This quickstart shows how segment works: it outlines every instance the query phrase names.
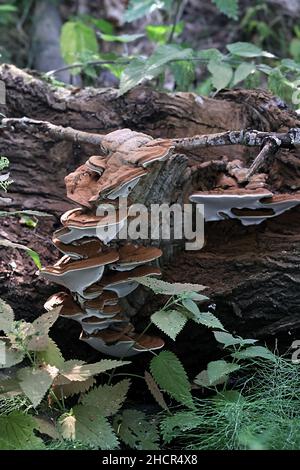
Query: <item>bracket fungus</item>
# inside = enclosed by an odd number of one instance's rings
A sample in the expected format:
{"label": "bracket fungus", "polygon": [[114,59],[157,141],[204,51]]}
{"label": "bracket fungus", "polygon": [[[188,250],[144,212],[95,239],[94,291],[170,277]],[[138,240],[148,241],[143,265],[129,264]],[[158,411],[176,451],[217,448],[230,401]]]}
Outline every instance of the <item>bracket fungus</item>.
{"label": "bracket fungus", "polygon": [[116,208],[116,214],[99,215],[99,204],[112,203],[117,206],[118,199],[124,198],[138,185],[141,178],[149,174],[148,166],[152,163],[165,160],[172,150],[171,141],[155,140],[147,135],[126,130],[112,132],[104,137],[105,147],[109,149],[110,154],[106,157],[96,155],[89,158],[87,162],[65,178],[68,198],[81,206],[68,211],[61,216],[62,227],[54,233],[53,243],[63,255],[58,262],[41,270],[41,274],[52,282],[63,286],[70,292],[61,292],[50,297],[45,304],[46,310],[50,310],[56,306],[61,305],[61,317],[73,319],[82,325],[81,339],[102,353],[118,357],[127,357],[151,350],[160,349],[164,344],[162,339],[136,333],[120,303],[120,299],[134,291],[139,285],[135,277],[152,275],[157,277],[161,274],[160,270],[151,264],[161,256],[162,252],[159,248],[139,245],[115,239],[128,218],[128,210],[121,214]]}

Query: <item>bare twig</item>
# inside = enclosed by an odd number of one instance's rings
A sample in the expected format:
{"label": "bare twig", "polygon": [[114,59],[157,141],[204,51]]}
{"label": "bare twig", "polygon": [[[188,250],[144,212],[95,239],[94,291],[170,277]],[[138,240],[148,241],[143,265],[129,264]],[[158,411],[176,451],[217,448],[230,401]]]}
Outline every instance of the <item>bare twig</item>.
{"label": "bare twig", "polygon": [[271,160],[279,149],[280,143],[279,139],[272,137],[270,137],[265,140],[265,143],[262,148],[260,152],[255,159],[249,169],[246,175],[246,180],[247,180],[256,173],[266,164],[270,164]]}

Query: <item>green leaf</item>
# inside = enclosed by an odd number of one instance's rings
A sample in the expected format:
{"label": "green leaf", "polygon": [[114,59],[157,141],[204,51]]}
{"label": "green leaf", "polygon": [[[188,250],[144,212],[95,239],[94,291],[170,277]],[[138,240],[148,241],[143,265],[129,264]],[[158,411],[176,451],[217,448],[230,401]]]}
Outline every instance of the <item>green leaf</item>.
{"label": "green leaf", "polygon": [[39,270],[42,267],[38,253],[24,245],[12,242],[8,240],[1,239],[0,241],[0,245],[5,246],[9,248],[13,248],[18,249],[25,250],[27,254],[31,257],[38,268]]}
{"label": "green leaf", "polygon": [[85,394],[82,400],[83,405],[97,408],[101,413],[105,417],[114,415],[119,410],[126,398],[129,388],[130,384],[130,380],[126,379],[114,385],[109,385],[105,384],[93,389],[87,394]]}
{"label": "green leaf", "polygon": [[4,331],[4,333],[8,333],[9,332],[13,329],[14,321],[14,313],[10,305],[0,298],[0,331]]}
{"label": "green leaf", "polygon": [[249,75],[253,74],[256,70],[256,68],[255,64],[250,63],[246,62],[242,62],[237,68],[234,73],[234,76],[232,85],[234,86],[238,83],[246,79]]}
{"label": "green leaf", "polygon": [[293,83],[289,81],[279,68],[274,68],[271,72],[268,77],[268,86],[270,90],[273,94],[278,96],[287,102],[292,102],[292,98],[293,94],[296,89]]}
{"label": "green leaf", "polygon": [[207,370],[208,377],[210,385],[211,385],[220,380],[224,379],[228,378],[227,377],[230,373],[240,369],[240,365],[236,364],[229,363],[223,360],[219,360],[217,361],[212,361],[208,363]]}
{"label": "green leaf", "polygon": [[159,355],[154,357],[151,361],[150,366],[151,372],[158,385],[175,399],[179,402],[184,404],[189,407],[194,407],[190,388],[190,384],[185,371],[181,363],[174,353],[167,351],[162,351]]}
{"label": "green leaf", "polygon": [[[167,41],[173,29],[173,25],[149,25],[145,27],[147,35],[147,36],[149,40],[155,42],[159,44],[165,44]],[[176,24],[174,31],[174,35],[175,37],[182,33],[184,27],[184,23],[185,22],[181,21]]]}
{"label": "green leaf", "polygon": [[132,22],[140,18],[153,12],[158,9],[170,9],[172,4],[172,0],[130,0],[129,5],[123,16],[124,22]]}
{"label": "green leaf", "polygon": [[145,371],[144,374],[145,380],[149,390],[157,402],[164,410],[168,410],[168,407],[164,399],[164,397],[162,393],[153,378],[151,374],[147,371]]}
{"label": "green leaf", "polygon": [[48,335],[50,329],[57,319],[60,311],[60,307],[56,307],[50,311],[43,314],[39,317],[31,324],[34,333],[30,332],[29,334],[27,347],[29,351],[43,351],[47,349],[49,341],[49,337]]}
{"label": "green leaf", "polygon": [[232,43],[227,45],[226,47],[229,51],[231,54],[236,55],[242,57],[252,58],[255,57],[260,57],[264,55],[264,51],[260,48],[256,46],[253,44],[245,42],[235,42],[237,43]]}
{"label": "green leaf", "polygon": [[59,380],[57,380],[57,384],[68,383],[72,381],[84,381],[90,377],[94,375],[131,363],[127,361],[121,361],[108,359],[104,359],[94,364],[78,364],[79,361],[75,360],[66,361],[64,365],[60,370]]}
{"label": "green leaf", "polygon": [[143,412],[136,410],[124,410],[122,414],[116,416],[113,423],[115,429],[122,441],[133,449],[140,450],[158,450],[159,448],[158,444],[159,436],[156,426]]}
{"label": "green leaf", "polygon": [[238,351],[230,355],[235,358],[238,359],[245,359],[258,357],[273,361],[276,361],[276,357],[270,350],[265,347],[261,346],[251,346],[241,351]]}
{"label": "green leaf", "polygon": [[281,62],[281,64],[282,66],[287,68],[291,70],[296,72],[300,72],[300,63],[293,61],[295,60],[287,59],[283,59]]}
{"label": "green leaf", "polygon": [[200,311],[197,304],[191,299],[189,298],[183,298],[182,301],[183,306],[190,312],[194,315],[198,315],[200,312]]}
{"label": "green leaf", "polygon": [[212,60],[221,61],[224,57],[224,56],[218,49],[214,48],[208,48],[210,49],[206,49],[199,51],[196,52],[196,56],[201,59],[209,61]]}
{"label": "green leaf", "polygon": [[23,367],[17,374],[20,381],[20,386],[24,393],[30,400],[35,408],[39,405],[52,384],[54,377],[45,369],[40,368],[36,369],[29,367]]}
{"label": "green leaf", "polygon": [[8,339],[3,339],[5,340],[0,340],[0,369],[5,368],[9,368],[21,362],[24,358],[24,352],[16,349],[13,349],[7,340]]}
{"label": "green leaf", "polygon": [[101,415],[101,410],[94,407],[81,405],[78,405],[73,408],[73,413],[76,421],[75,424],[75,439],[87,445],[105,450],[112,450],[118,448],[118,440],[111,426],[105,417]]}
{"label": "green leaf", "polygon": [[141,284],[145,286],[150,288],[151,290],[157,294],[170,295],[171,296],[189,292],[196,292],[204,290],[206,287],[202,285],[197,284],[181,283],[170,283],[157,279],[146,276],[144,277],[136,277],[132,278]]}
{"label": "green leaf", "polygon": [[22,215],[26,215],[30,216],[30,215],[34,216],[47,217],[53,217],[53,215],[45,212],[30,210],[23,210],[21,211],[0,211],[0,217],[3,216],[11,216]]}
{"label": "green leaf", "polygon": [[0,5],[0,11],[1,15],[3,13],[12,13],[17,11],[17,7],[13,5],[11,5],[7,3],[8,4]]}
{"label": "green leaf", "polygon": [[184,60],[192,56],[192,49],[182,49],[175,45],[162,45],[157,47],[153,54],[146,60],[138,59],[133,59],[123,72],[120,79],[120,86],[119,95],[122,95],[145,80],[151,80],[159,75],[163,72],[164,68],[170,61],[177,60]]}
{"label": "green leaf", "polygon": [[175,340],[177,335],[178,335],[185,325],[187,321],[187,317],[180,312],[175,310],[160,310],[151,315],[151,321],[160,329],[167,335],[172,339]]}
{"label": "green leaf", "polygon": [[144,34],[129,34],[117,35],[100,33],[100,36],[102,40],[109,42],[114,42],[129,43],[141,38],[144,37]]}
{"label": "green leaf", "polygon": [[216,92],[218,92],[222,89],[226,87],[230,84],[233,75],[233,71],[231,67],[227,64],[223,62],[219,62],[215,60],[211,60],[208,64],[207,69],[208,67],[208,71],[212,74],[212,84],[216,90]]}
{"label": "green leaf", "polygon": [[43,351],[38,351],[36,356],[38,361],[38,362],[48,364],[52,366],[56,366],[59,370],[63,365],[64,363],[64,359],[60,350],[54,341],[50,338],[48,338],[48,343],[47,348]]}
{"label": "green leaf", "polygon": [[253,344],[258,341],[254,339],[245,339],[238,337],[233,337],[230,333],[224,332],[214,332],[215,339],[220,343],[224,344],[224,347],[238,345],[242,346],[250,344]]}
{"label": "green leaf", "polygon": [[[66,21],[63,26],[61,32],[60,43],[62,56],[66,64],[72,64],[82,60],[83,56],[98,54],[98,44],[96,35],[94,30],[80,21]],[[77,69],[74,73],[78,73]]]}
{"label": "green leaf", "polygon": [[42,440],[34,434],[34,429],[36,429],[36,424],[33,418],[29,415],[16,411],[14,411],[8,415],[0,417],[0,450],[31,450],[44,449],[45,447]]}
{"label": "green leaf", "polygon": [[294,38],[290,43],[289,49],[291,56],[296,60],[294,61],[300,62],[300,39],[298,38]]}
{"label": "green leaf", "polygon": [[45,419],[41,418],[37,416],[38,417],[33,417],[34,421],[35,421],[36,429],[42,434],[49,436],[53,439],[61,439],[60,435],[55,426],[49,421]]}
{"label": "green leaf", "polygon": [[217,317],[215,317],[212,313],[208,312],[200,312],[195,314],[192,318],[195,322],[203,325],[209,328],[215,328],[223,330],[225,329],[224,327]]}
{"label": "green leaf", "polygon": [[99,19],[91,17],[92,18],[90,18],[92,22],[102,33],[109,34],[114,34],[114,31],[115,29],[112,23],[108,21],[101,18],[102,19]]}
{"label": "green leaf", "polygon": [[238,0],[212,0],[212,1],[217,7],[220,11],[222,13],[223,13],[230,18],[237,20],[238,18],[238,9],[239,5],[238,4]]}
{"label": "green leaf", "polygon": [[20,218],[20,224],[25,225],[27,227],[32,228],[32,229],[36,227],[38,222],[30,217],[26,215],[21,215]]}
{"label": "green leaf", "polygon": [[178,436],[178,430],[183,432],[197,428],[199,425],[203,424],[201,418],[197,414],[190,411],[182,411],[170,416],[166,417],[161,423],[161,432],[165,443],[169,443],[176,437]]}

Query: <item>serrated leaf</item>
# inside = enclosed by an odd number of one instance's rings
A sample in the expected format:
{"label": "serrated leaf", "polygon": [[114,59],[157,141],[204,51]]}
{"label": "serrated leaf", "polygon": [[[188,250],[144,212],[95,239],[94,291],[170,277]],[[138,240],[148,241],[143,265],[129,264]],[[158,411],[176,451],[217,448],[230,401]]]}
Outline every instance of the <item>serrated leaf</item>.
{"label": "serrated leaf", "polygon": [[63,414],[59,419],[58,422],[60,429],[62,437],[67,440],[75,440],[76,432],[75,428],[76,424],[76,419],[74,415],[67,414]]}
{"label": "serrated leaf", "polygon": [[214,48],[210,48],[208,49],[204,49],[196,52],[196,56],[199,58],[209,61],[213,59],[213,60],[220,61],[224,58],[224,56],[218,49]]}
{"label": "serrated leaf", "polygon": [[94,364],[79,364],[83,361],[70,360],[65,362],[63,367],[60,370],[60,375],[56,382],[57,385],[67,383],[74,381],[84,381],[90,377],[95,375],[130,363],[129,361],[121,361],[108,359],[104,359]]}
{"label": "serrated leaf", "polygon": [[251,346],[241,351],[238,351],[230,355],[235,358],[238,359],[245,359],[258,357],[273,361],[276,361],[276,357],[270,350],[265,347],[261,346]]}
{"label": "serrated leaf", "polygon": [[212,1],[217,7],[220,11],[220,12],[224,14],[230,18],[237,20],[238,18],[238,0],[212,0]]}
{"label": "serrated leaf", "polygon": [[172,339],[175,340],[177,335],[179,334],[184,327],[187,321],[187,317],[180,312],[175,310],[160,310],[151,315],[151,321],[161,330]]}
{"label": "serrated leaf", "polygon": [[165,443],[170,443],[173,439],[173,438],[178,436],[178,430],[183,432],[197,428],[198,426],[202,424],[202,421],[197,414],[190,411],[182,411],[170,416],[166,417],[161,423],[161,432]]}
{"label": "serrated leaf", "polygon": [[125,400],[129,389],[130,384],[130,380],[126,379],[114,385],[108,385],[106,384],[93,389],[87,394],[83,396],[82,403],[83,405],[97,408],[105,418],[106,417],[111,416],[117,413],[120,408]]}
{"label": "serrated leaf", "polygon": [[100,410],[90,406],[76,405],[73,409],[74,416],[76,420],[75,425],[75,439],[85,444],[104,450],[112,450],[118,448],[118,440],[112,427],[104,416],[102,416]]}
{"label": "serrated leaf", "polygon": [[61,438],[59,433],[53,423],[43,418],[34,416],[33,418],[35,422],[35,428],[42,434],[48,435],[49,436],[53,439],[59,439]]}
{"label": "serrated leaf", "polygon": [[58,385],[54,382],[52,389],[54,393],[58,399],[62,399],[62,397],[67,398],[75,395],[78,394],[87,392],[90,388],[94,385],[95,381],[94,377],[90,377],[84,381],[73,381],[71,382]]}
{"label": "serrated leaf", "polygon": [[245,339],[238,337],[233,337],[230,333],[224,332],[214,332],[215,339],[220,343],[224,344],[224,347],[239,345],[243,346],[244,345],[253,344],[258,341],[254,339]]}
{"label": "serrated leaf", "polygon": [[7,333],[11,331],[13,327],[14,323],[14,314],[13,310],[10,305],[0,298],[0,330],[4,331],[4,333]]}
{"label": "serrated leaf", "polygon": [[16,411],[15,411],[6,416],[0,416],[0,450],[31,450],[44,449],[45,446],[42,440],[34,434],[34,429],[36,429],[36,424],[33,418],[29,415]]}
{"label": "serrated leaf", "polygon": [[48,338],[48,343],[47,348],[43,351],[38,351],[36,355],[38,362],[48,364],[52,366],[56,366],[58,369],[62,367],[64,363],[65,362],[61,352],[56,343],[50,338]]}
{"label": "serrated leaf", "polygon": [[9,368],[21,362],[24,358],[24,352],[20,350],[14,349],[12,347],[8,340],[5,338],[2,340],[0,340],[0,369],[3,368]]}
{"label": "serrated leaf", "polygon": [[50,329],[57,319],[58,318],[61,307],[57,307],[52,309],[51,311],[45,313],[39,317],[32,323],[32,327],[34,331],[30,338],[28,342],[27,347],[29,351],[43,351],[47,349],[49,341],[49,337],[48,334]]}
{"label": "serrated leaf", "polygon": [[151,80],[161,74],[165,67],[170,61],[187,59],[191,57],[193,53],[191,49],[182,49],[175,45],[160,45],[147,60],[137,59],[133,59],[127,67],[123,71],[120,78],[120,84],[119,95],[122,95],[145,80]]}
{"label": "serrated leaf", "polygon": [[256,68],[255,64],[250,63],[246,62],[242,62],[237,68],[234,73],[234,76],[232,85],[234,86],[240,82],[246,79],[249,75],[253,74],[256,70]]}
{"label": "serrated leaf", "polygon": [[225,329],[224,327],[218,318],[214,316],[211,312],[200,312],[196,314],[191,318],[196,322],[196,323],[201,324],[209,328],[215,328],[223,330]]}
{"label": "serrated leaf", "polygon": [[213,361],[209,362],[207,367],[207,371],[209,382],[210,386],[211,385],[220,380],[225,379],[230,373],[240,369],[240,366],[237,364],[229,363],[224,360],[220,360],[216,361]]}
{"label": "serrated leaf", "polygon": [[136,277],[132,278],[141,284],[150,288],[154,292],[158,294],[169,295],[177,295],[188,292],[196,292],[204,290],[207,287],[202,285],[197,284],[183,283],[170,283],[157,279],[146,276],[144,277]]}
{"label": "serrated leaf", "polygon": [[190,61],[180,61],[176,62],[172,62],[170,65],[170,68],[174,76],[175,81],[176,85],[176,90],[181,91],[188,91],[190,86],[194,82],[196,75],[196,71],[194,62]]}
{"label": "serrated leaf", "polygon": [[169,409],[164,399],[164,397],[162,393],[153,378],[151,374],[147,371],[145,371],[144,374],[145,380],[149,390],[159,405],[165,410],[169,410]]}
{"label": "serrated leaf", "polygon": [[162,351],[159,355],[154,357],[151,361],[150,365],[151,373],[158,385],[175,399],[179,402],[184,404],[189,407],[194,407],[190,388],[190,384],[183,366],[175,354],[169,351]]}
{"label": "serrated leaf", "polygon": [[131,447],[132,449],[141,450],[159,450],[158,444],[159,436],[155,423],[150,421],[148,417],[143,412],[136,410],[124,410],[122,414],[116,416],[113,423],[115,430],[124,443]]}
{"label": "serrated leaf", "polygon": [[200,313],[199,307],[198,306],[192,299],[188,298],[183,298],[182,301],[183,306],[190,312],[194,315],[196,315]]}
{"label": "serrated leaf", "polygon": [[25,367],[18,371],[17,375],[19,379],[20,383],[20,387],[32,403],[35,408],[39,405],[52,384],[53,380],[53,376],[45,369],[40,368],[36,369],[29,367]]}
{"label": "serrated leaf", "polygon": [[231,67],[227,64],[223,62],[219,62],[215,60],[211,60],[208,64],[208,66],[207,67],[212,76],[212,83],[213,87],[217,90],[215,91],[218,92],[222,89],[226,88],[230,83],[233,75],[233,71]]}
{"label": "serrated leaf", "polygon": [[262,56],[264,52],[261,48],[258,47],[253,44],[245,42],[235,42],[237,43],[232,43],[227,45],[226,47],[231,54],[236,55],[242,57],[253,58]]}

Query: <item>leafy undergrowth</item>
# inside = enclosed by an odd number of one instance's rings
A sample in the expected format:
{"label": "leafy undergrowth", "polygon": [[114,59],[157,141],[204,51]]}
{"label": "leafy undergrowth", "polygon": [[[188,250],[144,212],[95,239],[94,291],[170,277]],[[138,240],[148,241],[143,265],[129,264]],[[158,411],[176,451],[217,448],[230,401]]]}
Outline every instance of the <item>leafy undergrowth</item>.
{"label": "leafy undergrowth", "polygon": [[[194,379],[193,387],[184,366],[173,352],[165,350],[153,354],[147,371],[142,376],[125,370],[120,373],[116,370],[128,365],[129,361],[104,359],[90,365],[79,359],[64,360],[59,348],[49,336],[49,331],[59,315],[59,309],[55,308],[30,323],[15,320],[11,307],[0,299],[0,329],[6,334],[0,340],[0,449],[88,450],[93,449],[111,450],[122,448],[153,450],[164,448],[199,449],[294,449],[300,448],[300,402],[299,398],[300,378],[300,365],[278,356],[266,348],[255,344],[256,340],[231,335],[211,312],[200,311],[201,305],[208,298],[199,293],[204,286],[189,284],[171,284],[153,279],[137,278],[140,283],[152,289],[154,293],[167,295],[168,299],[163,307],[152,315],[150,325],[154,324],[173,340],[189,320],[211,329],[218,344],[224,351],[224,358],[211,362]],[[129,387],[140,387],[142,380],[161,410],[158,414],[143,410],[128,400]],[[196,391],[206,390],[206,398],[195,398]]]}

